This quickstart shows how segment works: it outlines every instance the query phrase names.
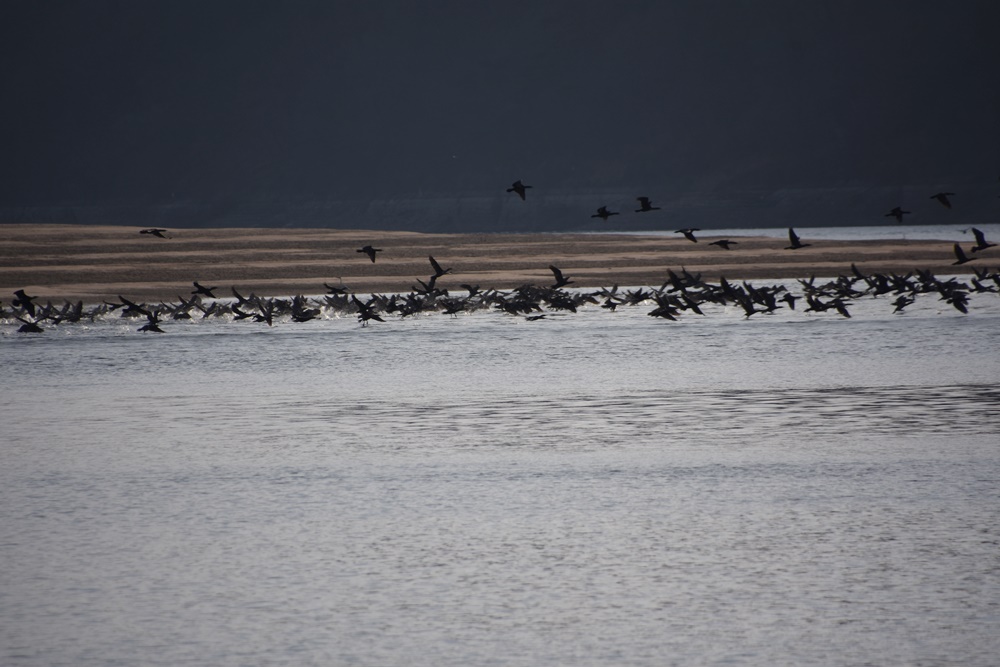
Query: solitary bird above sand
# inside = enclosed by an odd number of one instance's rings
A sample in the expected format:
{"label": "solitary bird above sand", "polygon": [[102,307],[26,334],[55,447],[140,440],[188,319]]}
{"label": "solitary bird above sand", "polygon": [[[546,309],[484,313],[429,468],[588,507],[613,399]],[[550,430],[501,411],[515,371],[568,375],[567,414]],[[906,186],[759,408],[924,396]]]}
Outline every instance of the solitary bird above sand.
{"label": "solitary bird above sand", "polygon": [[689,241],[697,243],[698,239],[695,237],[694,232],[701,230],[698,228],[683,228],[675,231],[674,233],[679,233],[684,235]]}
{"label": "solitary bird above sand", "polygon": [[197,294],[206,296],[210,298],[217,298],[212,291],[217,287],[206,287],[201,285],[196,281],[192,284],[196,288],[190,294]]}
{"label": "solitary bird above sand", "polygon": [[434,272],[434,278],[437,278],[443,276],[448,273],[451,273],[452,269],[450,268],[446,269],[442,269],[440,265],[432,256],[428,256]]}
{"label": "solitary bird above sand", "polygon": [[715,245],[720,247],[726,250],[731,250],[730,246],[738,244],[738,242],[733,241],[726,239],[721,239],[710,243],[707,245]]}
{"label": "solitary bird above sand", "polygon": [[166,234],[168,230],[159,228],[149,228],[138,231],[141,234],[147,234],[157,236],[157,237],[166,239],[167,238]]}
{"label": "solitary bird above sand", "polygon": [[954,265],[961,265],[968,262],[976,258],[969,258],[964,252],[958,243],[954,243],[953,250],[956,257],[956,261],[951,264]]}
{"label": "solitary bird above sand", "polygon": [[635,212],[646,212],[656,210],[661,210],[660,207],[656,207],[652,206],[649,197],[641,196],[636,198],[640,205],[640,209],[636,209]]}
{"label": "solitary bird above sand", "polygon": [[373,264],[376,260],[376,253],[382,251],[382,249],[375,248],[371,245],[367,245],[355,251],[361,253],[365,253],[370,259]]}
{"label": "solitary bird above sand", "polygon": [[936,194],[931,196],[930,199],[935,199],[939,201],[943,206],[949,209],[951,208],[951,204],[948,196],[954,196],[956,193],[948,192],[940,192]]}
{"label": "solitary bird above sand", "polygon": [[798,236],[795,232],[793,228],[789,228],[788,232],[790,243],[785,249],[793,250],[802,248],[807,247],[812,244],[803,244]]}
{"label": "solitary bird above sand", "polygon": [[619,212],[613,212],[608,210],[606,206],[602,206],[598,208],[596,213],[589,217],[596,218],[600,218],[606,221],[610,217],[615,215],[619,215]]}
{"label": "solitary bird above sand", "polygon": [[884,217],[894,217],[898,223],[902,223],[904,215],[910,214],[910,212],[902,210],[901,207],[898,206],[893,208],[890,212],[886,213]]}
{"label": "solitary bird above sand", "polygon": [[976,228],[971,228],[976,240],[976,245],[970,249],[973,252],[977,252],[997,245],[998,244],[986,242],[984,233],[980,230]]}
{"label": "solitary bird above sand", "polygon": [[513,183],[511,187],[506,190],[506,192],[513,192],[517,193],[522,200],[526,200],[526,189],[532,188],[534,186],[523,184],[521,180],[518,180]]}

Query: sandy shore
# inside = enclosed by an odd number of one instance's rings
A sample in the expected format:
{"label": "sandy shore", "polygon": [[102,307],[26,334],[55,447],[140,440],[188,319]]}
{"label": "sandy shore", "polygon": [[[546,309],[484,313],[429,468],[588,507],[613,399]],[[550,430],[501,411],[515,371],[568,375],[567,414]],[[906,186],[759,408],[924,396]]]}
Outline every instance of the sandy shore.
{"label": "sandy shore", "polygon": [[[432,273],[428,254],[453,271],[439,280],[439,287],[458,290],[463,283],[503,289],[525,284],[551,285],[550,263],[557,266],[574,281],[571,287],[658,286],[664,282],[668,268],[702,274],[705,279],[749,280],[838,276],[849,273],[852,261],[864,272],[906,272],[922,268],[941,275],[971,273],[976,266],[994,268],[1000,264],[1000,254],[989,248],[978,261],[954,267],[951,241],[815,241],[810,247],[790,251],[784,238],[732,237],[739,242],[730,252],[707,243],[720,238],[705,232],[695,244],[679,236],[652,236],[568,234],[431,234],[359,230],[231,228],[170,230],[168,240],[138,233],[141,227],[53,225],[0,225],[0,300],[9,302],[12,291],[22,289],[45,300],[82,300],[90,304],[121,295],[140,300],[176,300],[178,295],[190,295],[193,281],[219,288],[219,296],[231,294],[230,287],[267,296],[325,293],[324,283],[343,284],[355,292],[405,292]],[[355,250],[369,243],[383,249],[374,264]],[[808,229],[801,229],[803,241],[809,243]]]}

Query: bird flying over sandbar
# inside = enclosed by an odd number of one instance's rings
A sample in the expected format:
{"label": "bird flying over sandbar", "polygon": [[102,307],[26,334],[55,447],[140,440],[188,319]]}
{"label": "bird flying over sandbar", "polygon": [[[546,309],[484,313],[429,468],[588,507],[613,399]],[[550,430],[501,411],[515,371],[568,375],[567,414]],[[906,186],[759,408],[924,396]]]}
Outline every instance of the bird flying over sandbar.
{"label": "bird flying over sandbar", "polygon": [[376,260],[376,252],[382,252],[382,249],[376,248],[370,245],[366,245],[355,252],[366,254],[373,264]]}

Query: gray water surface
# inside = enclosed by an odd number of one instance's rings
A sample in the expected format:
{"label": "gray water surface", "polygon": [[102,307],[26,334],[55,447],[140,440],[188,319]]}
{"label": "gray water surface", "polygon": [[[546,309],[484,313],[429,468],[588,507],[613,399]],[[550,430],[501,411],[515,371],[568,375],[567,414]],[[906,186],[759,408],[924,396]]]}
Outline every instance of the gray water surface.
{"label": "gray water surface", "polygon": [[749,319],[722,307],[674,323],[647,317],[645,306],[608,312],[595,306],[531,323],[494,312],[395,319],[363,329],[351,318],[267,325],[207,320],[165,325],[167,335],[142,335],[121,319],[50,329],[38,337],[0,331],[4,380],[0,405],[0,663],[7,665],[994,665],[1000,644],[1000,297],[974,294],[967,317],[929,297],[897,316],[883,299],[852,306],[853,318],[785,311]]}

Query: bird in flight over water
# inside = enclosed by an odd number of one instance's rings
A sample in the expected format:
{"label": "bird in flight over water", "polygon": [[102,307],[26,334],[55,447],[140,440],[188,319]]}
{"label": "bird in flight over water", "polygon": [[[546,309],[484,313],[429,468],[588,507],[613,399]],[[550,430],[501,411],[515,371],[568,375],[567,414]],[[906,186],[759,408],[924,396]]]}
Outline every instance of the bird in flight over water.
{"label": "bird in flight over water", "polygon": [[613,212],[608,210],[606,206],[602,206],[598,208],[596,213],[589,217],[596,218],[600,218],[606,221],[610,217],[615,215],[619,215],[619,212]]}
{"label": "bird in flight over water", "polygon": [[33,300],[38,297],[27,295],[23,289],[19,289],[14,292],[16,298],[12,301],[12,305],[21,309],[30,314],[31,317],[35,317],[36,309]]}
{"label": "bird in flight over water", "polygon": [[635,212],[646,212],[656,210],[661,210],[660,207],[656,207],[652,206],[649,197],[641,196],[636,198],[640,205],[640,209],[636,209]]}
{"label": "bird in flight over water", "polygon": [[157,236],[157,237],[166,239],[169,238],[166,234],[168,230],[159,228],[149,228],[138,231],[141,234],[147,234]]}
{"label": "bird in flight over water", "polygon": [[698,228],[685,228],[683,229],[675,230],[674,234],[675,233],[679,233],[684,235],[689,241],[694,242],[698,242],[697,238],[695,237],[694,232],[701,230]]}
{"label": "bird in flight over water", "polygon": [[733,241],[726,239],[721,239],[710,243],[707,245],[715,245],[720,247],[726,250],[731,250],[730,246],[738,244],[738,242]]}
{"label": "bird in flight over water", "polygon": [[506,190],[506,192],[513,192],[517,193],[519,197],[524,201],[526,197],[526,189],[532,188],[534,186],[523,184],[521,180],[518,180],[513,183],[511,187]]}
{"label": "bird in flight over water", "polygon": [[948,196],[954,196],[956,193],[948,192],[940,192],[936,194],[931,196],[930,199],[935,199],[939,201],[945,208],[951,209],[951,203]]}
{"label": "bird in flight over water", "polygon": [[382,251],[382,249],[375,248],[370,245],[366,245],[355,252],[366,254],[370,259],[373,264],[376,260],[376,253]]}
{"label": "bird in flight over water", "polygon": [[902,223],[904,215],[910,214],[910,212],[902,210],[900,206],[895,207],[889,212],[884,215],[884,217],[894,217],[898,223]]}

